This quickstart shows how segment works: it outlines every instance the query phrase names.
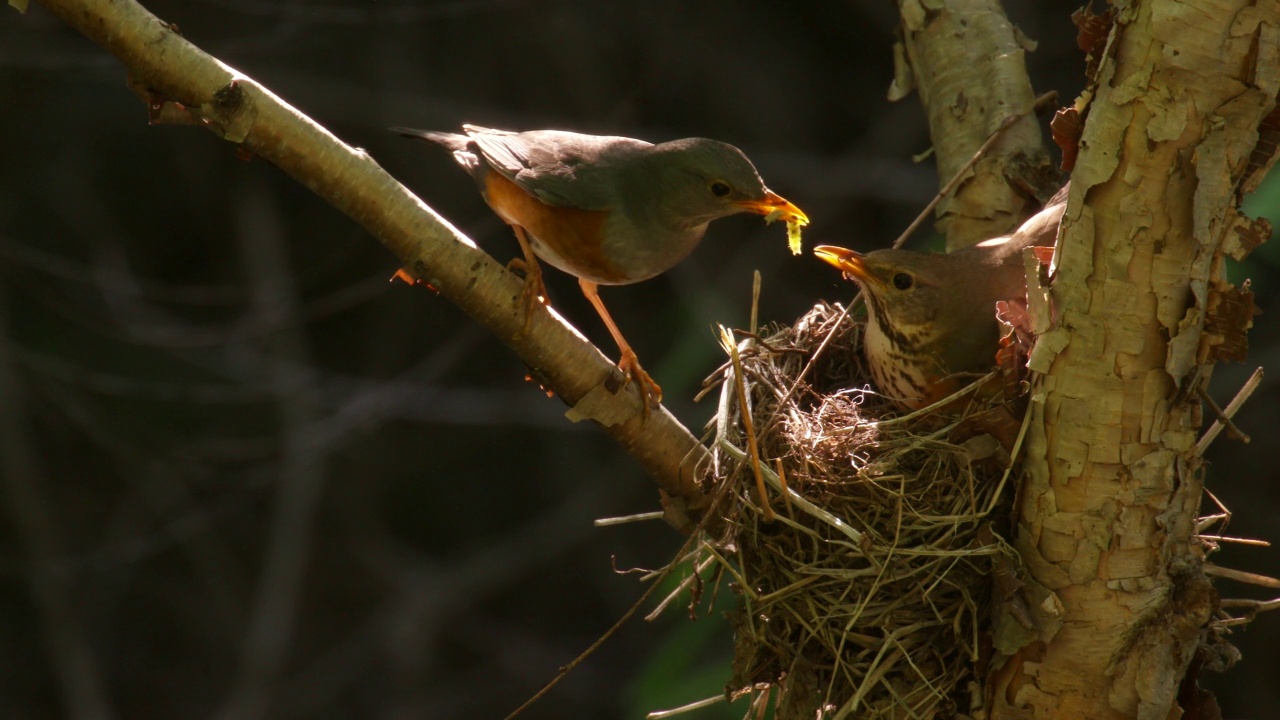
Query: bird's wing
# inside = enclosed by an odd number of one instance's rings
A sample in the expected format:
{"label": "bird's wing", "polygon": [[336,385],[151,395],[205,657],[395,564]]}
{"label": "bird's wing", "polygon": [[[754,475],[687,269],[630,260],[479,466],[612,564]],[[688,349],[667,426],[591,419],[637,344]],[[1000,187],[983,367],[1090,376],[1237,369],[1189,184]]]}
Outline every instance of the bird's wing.
{"label": "bird's wing", "polygon": [[1023,247],[1038,246],[1051,246],[1056,242],[1059,226],[1066,209],[1066,202],[1069,184],[1061,188],[1038,213],[1026,220],[1012,236],[1012,244],[1020,251]]}
{"label": "bird's wing", "polygon": [[984,241],[957,251],[957,253],[975,254],[982,258],[982,262],[989,265],[1002,265],[1009,262],[1021,264],[1021,251],[1027,247],[1038,246],[1052,246],[1056,241],[1058,229],[1066,208],[1067,185],[1057,192],[1040,211],[1026,220],[1014,233]]}
{"label": "bird's wing", "polygon": [[596,136],[549,130],[514,133],[468,125],[463,127],[491,167],[527,192],[550,205],[588,210],[604,210],[616,204],[617,173],[629,161],[653,146],[649,143],[628,138]]}

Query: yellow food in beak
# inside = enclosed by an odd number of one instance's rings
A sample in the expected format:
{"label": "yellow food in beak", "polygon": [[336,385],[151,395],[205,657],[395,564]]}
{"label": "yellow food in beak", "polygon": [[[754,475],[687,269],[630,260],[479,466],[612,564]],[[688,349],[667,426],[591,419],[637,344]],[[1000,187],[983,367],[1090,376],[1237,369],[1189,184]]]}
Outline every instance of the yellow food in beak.
{"label": "yellow food in beak", "polygon": [[770,223],[777,220],[783,220],[787,223],[789,247],[794,255],[801,254],[801,228],[809,224],[809,220],[806,214],[793,204],[775,193],[767,190],[765,196],[762,200],[749,200],[735,203],[748,211],[765,216],[765,222]]}

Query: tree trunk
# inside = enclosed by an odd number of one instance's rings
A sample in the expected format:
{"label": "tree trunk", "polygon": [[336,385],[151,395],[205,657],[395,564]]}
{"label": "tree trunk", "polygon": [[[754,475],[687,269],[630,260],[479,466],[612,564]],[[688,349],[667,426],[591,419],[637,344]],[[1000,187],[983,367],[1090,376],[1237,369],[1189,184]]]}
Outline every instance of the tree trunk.
{"label": "tree trunk", "polygon": [[[1035,377],[1015,542],[1028,576],[1023,593],[1002,607],[1007,624],[1020,604],[1035,626],[1021,648],[997,648],[1010,654],[989,682],[992,718],[1140,718],[1144,720],[1179,717],[1178,687],[1206,634],[1217,602],[1194,537],[1203,477],[1196,436],[1202,420],[1197,392],[1217,360],[1235,355],[1250,317],[1248,297],[1226,283],[1222,271],[1223,253],[1241,253],[1236,231],[1250,225],[1234,210],[1242,193],[1252,189],[1274,160],[1271,146],[1259,145],[1258,126],[1274,108],[1280,77],[1280,17],[1274,3],[1158,1],[1116,4],[1093,85],[1076,106],[1087,114],[1047,303],[1039,303],[1042,332],[1030,361]],[[1247,308],[1233,317],[1222,314],[1227,306]]]}

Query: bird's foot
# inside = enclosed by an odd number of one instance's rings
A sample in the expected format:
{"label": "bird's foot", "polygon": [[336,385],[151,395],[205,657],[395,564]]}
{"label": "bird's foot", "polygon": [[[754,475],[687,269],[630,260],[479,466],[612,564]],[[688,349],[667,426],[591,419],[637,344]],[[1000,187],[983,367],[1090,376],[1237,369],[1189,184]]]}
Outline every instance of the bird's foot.
{"label": "bird's foot", "polygon": [[622,373],[625,379],[624,386],[634,379],[640,392],[643,403],[643,414],[646,419],[651,405],[656,407],[662,400],[662,389],[641,366],[635,353],[628,347],[621,350],[621,357],[617,365],[618,370]]}
{"label": "bird's foot", "polygon": [[521,297],[525,313],[522,332],[528,332],[534,308],[539,304],[546,305],[547,294],[540,267],[536,262],[530,263],[521,258],[512,258],[507,265],[507,270],[520,273],[525,278]]}
{"label": "bird's foot", "polygon": [[408,273],[406,269],[400,267],[390,279],[389,282],[399,281],[411,286],[418,284],[420,281]]}

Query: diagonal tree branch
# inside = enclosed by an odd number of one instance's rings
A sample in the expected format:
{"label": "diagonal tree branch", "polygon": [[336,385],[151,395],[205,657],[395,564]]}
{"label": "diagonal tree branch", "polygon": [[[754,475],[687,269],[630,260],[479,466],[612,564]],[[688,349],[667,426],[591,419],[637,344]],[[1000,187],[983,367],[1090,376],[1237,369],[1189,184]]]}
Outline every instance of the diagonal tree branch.
{"label": "diagonal tree branch", "polygon": [[537,308],[525,333],[520,281],[388,174],[362,150],[352,148],[251,79],[207,54],[133,0],[41,0],[42,5],[117,57],[129,71],[132,85],[152,93],[152,116],[163,122],[191,121],[203,124],[218,135],[272,163],[363,226],[403,262],[410,274],[434,288],[513,349],[541,383],[571,406],[573,419],[593,419],[646,468],[663,490],[668,522],[682,530],[693,528],[687,513],[700,511],[706,504],[694,474],[708,456],[695,437],[663,407],[643,418],[641,402],[630,386],[619,392],[622,381],[612,362],[551,310]]}

